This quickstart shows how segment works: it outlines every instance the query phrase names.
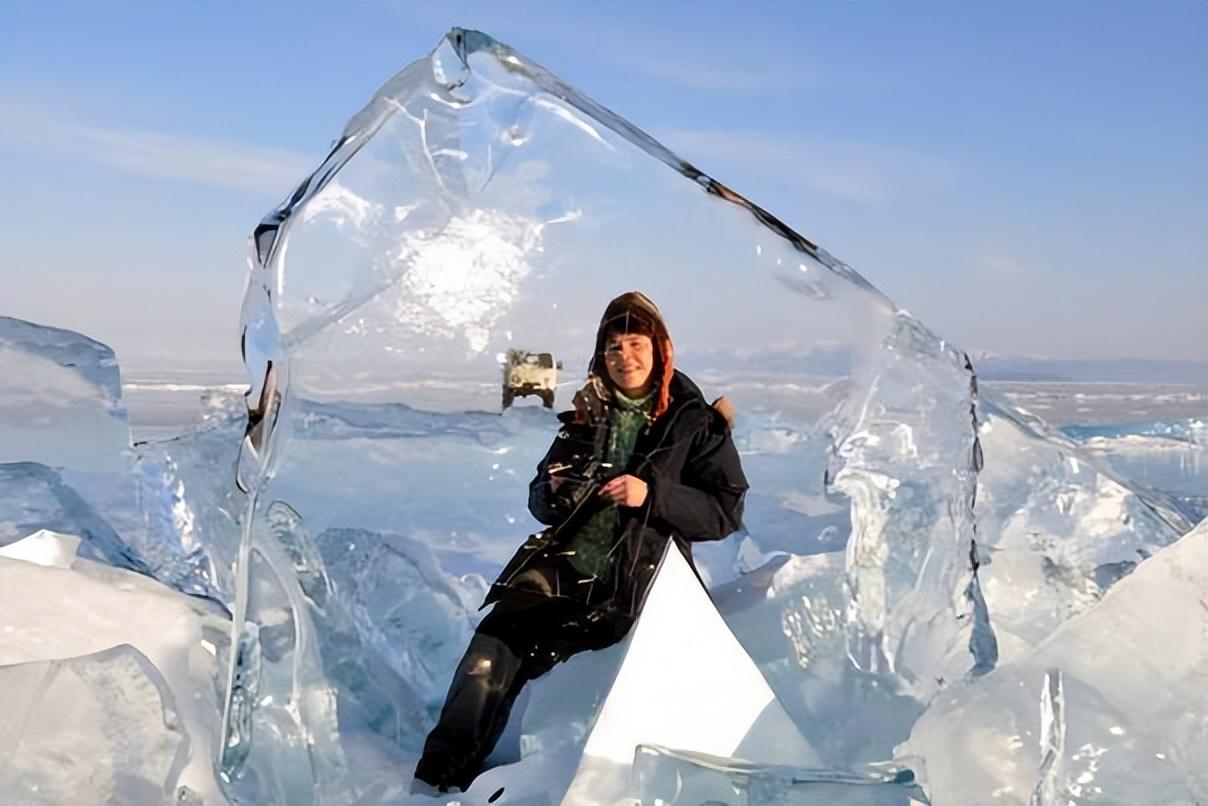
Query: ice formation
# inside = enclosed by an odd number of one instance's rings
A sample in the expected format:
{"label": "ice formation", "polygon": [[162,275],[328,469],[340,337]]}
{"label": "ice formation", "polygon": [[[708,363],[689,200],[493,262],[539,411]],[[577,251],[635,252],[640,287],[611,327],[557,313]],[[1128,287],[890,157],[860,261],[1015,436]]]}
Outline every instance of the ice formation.
{"label": "ice formation", "polygon": [[1186,517],[1197,522],[1208,516],[1208,417],[1201,415],[1170,421],[1149,421],[1118,424],[1108,427],[1071,427],[1062,430],[1082,443],[1085,450],[1098,457],[1122,475],[1145,488],[1149,497],[1168,497],[1173,507]]}
{"label": "ice formation", "polygon": [[9,381],[0,403],[0,462],[28,461],[82,472],[120,469],[122,451],[130,446],[125,411],[121,401],[121,375],[112,349],[80,334],[0,315],[0,370]]}
{"label": "ice formation", "polygon": [[[432,52],[389,81],[352,120],[322,165],[255,229],[241,340],[251,383],[245,413],[216,407],[183,435],[130,447],[113,353],[79,335],[0,318],[0,362],[32,379],[0,402],[0,680],[30,680],[56,667],[121,681],[144,705],[129,733],[147,744],[138,784],[187,804],[430,802],[408,792],[409,775],[492,578],[535,524],[526,511],[527,484],[558,425],[548,410],[523,404],[499,414],[501,361],[509,348],[553,352],[563,364],[558,409],[582,381],[600,308],[614,293],[640,287],[661,305],[676,343],[678,366],[739,407],[734,435],[751,485],[742,532],[694,551],[711,602],[674,554],[655,584],[647,612],[625,643],[571,660],[532,685],[488,769],[461,802],[485,802],[502,786],[506,802],[664,801],[885,803],[1139,799],[1151,784],[1177,801],[1203,801],[1202,757],[1205,665],[1135,617],[1149,608],[1184,615],[1202,633],[1202,577],[1178,577],[1203,547],[1203,526],[1186,538],[1188,508],[1138,487],[1095,455],[1009,405],[980,396],[969,359],[807,239],[519,54],[479,33],[454,29]],[[0,726],[0,801],[42,774],[10,749],[43,736]],[[1136,675],[1106,638],[1168,665]],[[99,716],[85,725],[101,741],[120,730]],[[97,761],[98,774],[125,798],[111,762]],[[1145,727],[1151,702],[1173,735]],[[182,735],[193,750],[183,770],[174,759]],[[1175,694],[1164,699],[1143,694],[1149,678]],[[1117,772],[1125,762],[1143,771],[1135,783]],[[57,720],[54,700],[29,699]]]}
{"label": "ice formation", "polygon": [[0,545],[15,542],[45,529],[76,535],[82,539],[82,555],[118,566],[146,572],[147,568],[139,556],[118,534],[108,521],[72,487],[65,483],[61,472],[36,462],[11,462],[0,465],[0,487],[4,488],[0,501]]}
{"label": "ice formation", "polygon": [[1095,608],[1064,622],[1035,649],[972,684],[955,686],[939,695],[915,726],[903,751],[926,758],[927,789],[935,806],[988,802],[1008,804],[1121,803],[1202,803],[1208,795],[1204,760],[1208,757],[1208,640],[1203,596],[1208,587],[1208,526],[1207,522],[1148,560],[1110,590]]}
{"label": "ice formation", "polygon": [[166,440],[139,442],[131,450],[134,493],[139,515],[137,534],[142,535],[141,549],[156,577],[184,592],[201,595],[228,603],[233,600],[233,567],[237,550],[241,501],[232,472],[238,452],[238,442],[244,426],[244,412],[218,408],[205,412],[200,423]]}
{"label": "ice formation", "polygon": [[[392,78],[351,122],[323,164],[256,229],[244,318],[243,350],[250,374],[249,426],[239,458],[238,477],[248,496],[236,580],[235,621],[261,667],[257,697],[277,703],[311,703],[324,681],[284,674],[284,666],[313,668],[302,647],[321,643],[321,616],[310,616],[304,590],[293,588],[270,524],[272,507],[287,505],[310,535],[349,528],[425,542],[445,573],[490,575],[533,524],[524,511],[525,484],[554,430],[552,417],[532,409],[510,410],[502,417],[472,414],[497,408],[499,357],[512,347],[551,351],[570,369],[563,390],[581,381],[599,306],[617,291],[639,287],[662,305],[679,348],[677,363],[692,374],[760,352],[771,338],[788,339],[795,369],[843,366],[853,378],[777,481],[803,497],[824,497],[832,520],[853,524],[832,546],[848,552],[841,588],[842,640],[831,648],[868,675],[884,675],[922,698],[935,688],[938,668],[958,676],[976,663],[991,664],[992,637],[972,639],[978,595],[970,559],[973,496],[978,456],[973,375],[965,357],[884,298],[860,276],[762,210],[510,49],[477,32],[454,30],[431,54]],[[276,730],[322,736],[295,769],[309,767],[320,790],[341,775],[342,757],[321,707],[318,731],[286,708]],[[236,705],[249,700],[236,685],[229,694],[223,767],[233,781],[257,761],[256,731]],[[275,660],[252,651],[266,619],[291,624],[295,653]],[[770,528],[762,548],[760,524],[747,519],[756,555],[777,547],[804,553],[813,536]],[[697,223],[689,234],[664,225],[665,210]],[[802,435],[817,423],[786,420],[784,426]],[[737,572],[712,563],[716,583]],[[265,589],[276,590],[269,613],[259,603]]]}
{"label": "ice formation", "polygon": [[218,605],[178,593],[144,575],[75,556],[80,537],[42,531],[0,549],[0,714],[0,795],[6,803],[167,803],[195,796],[208,805],[225,802],[207,750],[215,745],[219,720],[218,658],[225,653],[231,623]]}
{"label": "ice formation", "polygon": [[176,782],[190,754],[190,742],[179,721],[171,691],[157,669],[142,653],[126,644],[86,656],[0,667],[0,709],[6,716],[0,732],[0,793],[27,804],[168,802],[176,796]]}
{"label": "ice formation", "polygon": [[978,522],[984,539],[979,542],[986,599],[1000,640],[1033,647],[1064,622],[1097,602],[1109,588],[1147,558],[1192,528],[1180,512],[1153,496],[1143,495],[1095,458],[1047,428],[1043,422],[995,404],[983,404],[982,438],[988,460],[979,480]]}
{"label": "ice formation", "polygon": [[0,375],[10,380],[0,398],[0,480],[4,493],[0,498],[0,546],[44,528],[78,534],[84,538],[83,553],[87,556],[143,571],[147,570],[136,548],[127,540],[137,516],[128,471],[129,432],[121,399],[120,369],[111,348],[80,334],[0,315]]}

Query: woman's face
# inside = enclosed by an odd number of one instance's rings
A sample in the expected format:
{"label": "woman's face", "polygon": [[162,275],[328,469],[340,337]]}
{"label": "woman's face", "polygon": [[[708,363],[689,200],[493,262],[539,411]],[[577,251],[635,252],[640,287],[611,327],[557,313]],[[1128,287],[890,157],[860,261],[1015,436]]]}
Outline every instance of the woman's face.
{"label": "woman's face", "polygon": [[635,334],[612,334],[606,343],[604,356],[607,370],[612,383],[624,394],[629,397],[640,397],[647,393],[653,385],[651,376],[654,364],[653,342],[649,336]]}

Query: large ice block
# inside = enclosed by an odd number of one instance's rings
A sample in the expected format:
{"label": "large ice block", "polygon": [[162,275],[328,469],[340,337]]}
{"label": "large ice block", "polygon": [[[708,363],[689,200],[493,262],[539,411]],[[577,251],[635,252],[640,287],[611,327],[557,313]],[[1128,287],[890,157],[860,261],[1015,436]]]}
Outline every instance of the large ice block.
{"label": "large ice block", "polygon": [[0,315],[0,377],[7,379],[0,397],[0,463],[34,463],[52,468],[137,554],[137,514],[127,466],[130,438],[126,412],[122,404],[120,369],[111,348],[79,333]]}
{"label": "large ice block", "polygon": [[174,695],[162,674],[145,655],[126,643],[97,653],[73,658],[0,666],[0,782],[0,801],[27,804],[91,803],[96,804],[171,803],[176,796],[177,783],[191,752],[190,738],[177,713]]}
{"label": "large ice block", "polygon": [[129,433],[121,397],[121,380],[117,361],[111,348],[81,334],[0,315],[0,372],[7,380],[0,401],[0,462],[26,461],[83,471],[117,471],[122,469],[122,451],[129,447]]}
{"label": "large ice block", "polygon": [[459,661],[476,623],[475,613],[487,589],[481,578],[465,582],[442,572],[427,544],[413,538],[354,529],[328,529],[318,536],[316,543],[340,605],[347,611],[367,650],[381,656],[404,678],[426,706],[440,706],[449,685],[449,672]]}
{"label": "large ice block", "polygon": [[444,697],[448,679],[433,677],[434,670],[442,671],[451,652],[458,659],[471,630],[473,608],[481,597],[482,585],[471,586],[441,573],[424,544],[394,536],[354,530],[329,530],[313,540],[295,511],[278,501],[268,513],[275,533],[293,565],[306,606],[314,622],[322,652],[324,669],[337,695],[340,724],[353,731],[367,727],[412,753],[418,751]]}
{"label": "large ice block", "polygon": [[[980,444],[986,459],[978,478],[977,513],[978,586],[983,596],[972,600],[970,639],[992,638],[992,657],[1008,661],[1025,654],[1065,621],[1097,603],[1106,591],[1140,562],[1177,538],[1183,523],[1179,513],[1096,461],[1081,448],[1024,413],[993,400],[981,404]],[[747,528],[757,540],[793,529],[815,537],[808,556],[779,553],[792,544],[774,537],[771,552],[729,558],[756,568],[713,590],[720,608],[795,720],[828,764],[867,762],[889,757],[894,746],[904,741],[931,694],[916,681],[905,685],[901,667],[891,673],[863,671],[849,662],[843,650],[849,614],[845,612],[847,558],[838,550],[845,543],[824,495],[784,497],[778,510],[760,509],[747,519]],[[763,472],[764,492],[776,494],[791,460],[804,464],[813,434],[797,432],[774,423],[762,423],[745,434],[746,464]],[[931,664],[935,689],[962,680],[969,672],[987,670],[991,664],[971,669],[952,654]],[[992,633],[977,630],[979,619],[993,628]]]}
{"label": "large ice block", "polygon": [[1201,804],[1208,796],[1208,647],[1204,594],[1208,587],[1208,521],[1156,554],[1108,591],[1097,605],[1060,626],[1032,652],[1004,665],[983,678],[941,693],[918,721],[901,752],[921,757],[926,771],[925,786],[936,806],[989,802],[1005,804],[1096,803]]}
{"label": "large ice block", "polygon": [[[72,555],[80,537],[43,531],[7,546],[0,555],[0,699],[11,698],[0,705],[0,767],[17,776],[0,783],[0,802],[66,802],[169,803],[177,795],[172,785],[186,787],[209,805],[226,802],[213,771],[210,753],[220,729],[218,657],[224,655],[231,625],[220,607],[204,600],[182,595],[150,577]],[[184,740],[189,739],[183,767],[164,744]],[[18,767],[7,767],[22,737],[29,737]],[[164,707],[175,713],[174,728],[164,728]],[[115,657],[105,654],[122,645],[132,648]],[[44,797],[31,792],[34,785],[48,794]],[[92,665],[96,658],[110,658],[101,666]],[[93,781],[99,799],[88,794]],[[48,693],[38,694],[42,686],[53,684]]]}
{"label": "large ice block", "polygon": [[1178,539],[1192,527],[1181,513],[1135,487],[1084,450],[1024,412],[992,402],[985,403],[981,439],[987,460],[979,479],[978,518],[981,577],[988,608],[1007,655],[1038,644],[1071,617],[1087,609],[1146,558]]}
{"label": "large ice block", "polygon": [[893,674],[865,672],[849,661],[846,652],[844,582],[845,557],[843,551],[774,560],[738,581],[713,591],[713,597],[734,631],[824,765],[839,767],[891,758],[895,746],[904,740],[925,704]]}

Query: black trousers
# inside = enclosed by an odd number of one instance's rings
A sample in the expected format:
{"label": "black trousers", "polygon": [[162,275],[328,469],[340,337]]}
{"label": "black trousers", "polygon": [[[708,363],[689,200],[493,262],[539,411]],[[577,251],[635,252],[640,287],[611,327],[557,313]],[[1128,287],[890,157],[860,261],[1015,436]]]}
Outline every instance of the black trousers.
{"label": "black trousers", "polygon": [[632,618],[609,611],[591,608],[569,599],[516,592],[501,599],[481,622],[455,672],[438,723],[429,734],[414,777],[443,791],[453,786],[465,791],[481,770],[482,763],[493,750],[508,721],[513,704],[526,683],[548,672],[553,666],[580,652],[605,648],[621,640],[633,624]]}

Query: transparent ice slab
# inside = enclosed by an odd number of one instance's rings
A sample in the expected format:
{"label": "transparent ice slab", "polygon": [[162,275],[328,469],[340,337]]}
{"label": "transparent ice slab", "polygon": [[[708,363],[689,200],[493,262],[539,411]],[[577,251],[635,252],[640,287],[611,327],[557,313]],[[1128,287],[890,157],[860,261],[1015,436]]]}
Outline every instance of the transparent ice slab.
{"label": "transparent ice slab", "polygon": [[28,804],[94,803],[99,804],[170,803],[176,798],[178,781],[191,752],[191,740],[177,713],[174,695],[162,674],[147,657],[130,645],[121,645],[94,654],[65,659],[0,666],[0,792],[4,802]]}
{"label": "transparent ice slab", "polygon": [[170,439],[137,443],[131,450],[133,487],[138,508],[140,547],[156,577],[184,592],[205,596],[232,606],[235,600],[234,565],[239,543],[242,498],[236,486],[233,471],[238,453],[238,442],[246,421],[243,412],[218,409],[209,413],[198,426]]}
{"label": "transparent ice slab", "polygon": [[[759,412],[792,432],[813,434],[800,461],[785,460],[772,502],[824,500],[825,527],[851,523],[843,574],[839,656],[926,696],[943,664],[968,671],[977,595],[969,553],[974,535],[971,512],[978,457],[972,370],[964,356],[894,305],[846,266],[769,214],[509,48],[480,33],[455,29],[428,55],[389,81],[350,123],[326,160],[254,232],[242,341],[252,387],[236,478],[247,495],[235,578],[238,663],[231,669],[223,766],[231,780],[285,761],[256,762],[283,744],[258,732],[246,706],[267,699],[281,710],[276,729],[296,738],[286,744],[322,790],[325,758],[336,776],[343,763],[324,708],[314,730],[300,707],[332,686],[306,647],[324,646],[271,523],[270,512],[287,505],[310,535],[349,528],[426,543],[448,585],[473,573],[489,579],[536,524],[525,512],[526,482],[557,428],[550,413],[522,406],[499,416],[501,357],[511,348],[553,352],[565,368],[557,393],[560,408],[583,378],[599,312],[612,295],[638,287],[660,304],[677,346],[677,365],[704,382],[737,363],[750,367],[774,340],[781,347],[780,367],[843,391],[819,420],[789,408]],[[765,547],[757,520],[749,525],[748,559],[774,551],[804,554],[818,547],[818,534],[769,528]],[[275,659],[263,652],[266,626],[288,624],[294,640]]]}
{"label": "transparent ice slab", "polygon": [[[778,559],[732,583],[713,590],[712,595],[734,633],[757,664],[787,712],[818,753],[821,763],[837,767],[874,762],[892,757],[895,746],[904,741],[925,704],[894,674],[865,672],[851,663],[845,652],[844,577],[845,557],[843,551]],[[967,664],[958,667],[957,678],[968,671]]]}
{"label": "transparent ice slab", "polygon": [[443,698],[450,681],[448,673],[458,661],[474,629],[475,612],[487,590],[483,578],[472,575],[463,580],[442,573],[428,545],[412,538],[352,529],[324,531],[316,541],[330,580],[340,593],[340,601],[367,647],[386,660],[408,683],[425,704]]}

